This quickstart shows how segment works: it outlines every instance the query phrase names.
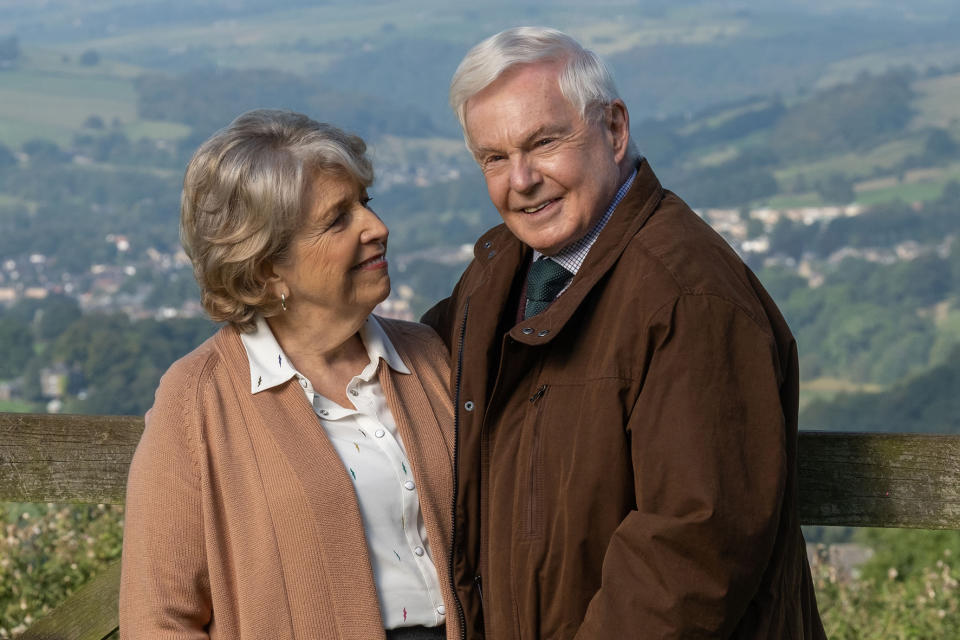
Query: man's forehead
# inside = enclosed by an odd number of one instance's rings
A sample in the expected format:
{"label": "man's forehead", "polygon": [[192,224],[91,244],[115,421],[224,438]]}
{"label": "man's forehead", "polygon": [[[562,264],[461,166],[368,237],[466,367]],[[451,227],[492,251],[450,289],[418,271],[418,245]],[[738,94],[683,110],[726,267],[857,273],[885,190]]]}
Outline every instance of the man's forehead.
{"label": "man's forehead", "polygon": [[519,142],[546,133],[559,133],[570,129],[582,119],[578,111],[560,91],[556,74],[548,68],[534,69],[527,68],[511,74],[502,76],[467,101],[465,111],[465,125],[475,147],[483,146],[485,139],[508,135],[512,141]]}
{"label": "man's forehead", "polygon": [[507,68],[491,82],[468,99],[465,106],[469,112],[470,105],[482,102],[498,94],[506,87],[510,87],[514,91],[557,93],[562,96],[559,79],[562,67],[559,61],[547,59],[529,63],[518,63]]}

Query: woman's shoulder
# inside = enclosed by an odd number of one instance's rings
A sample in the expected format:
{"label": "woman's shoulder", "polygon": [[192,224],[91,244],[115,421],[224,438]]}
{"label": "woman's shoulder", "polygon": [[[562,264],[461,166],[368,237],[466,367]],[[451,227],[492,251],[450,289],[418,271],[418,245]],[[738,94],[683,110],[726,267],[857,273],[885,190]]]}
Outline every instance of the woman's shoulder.
{"label": "woman's shoulder", "polygon": [[190,352],[173,362],[161,378],[155,396],[153,411],[159,408],[170,406],[183,410],[190,401],[202,395],[202,389],[221,363],[223,358],[217,343],[225,339],[224,332],[228,330],[224,328],[206,340]]}

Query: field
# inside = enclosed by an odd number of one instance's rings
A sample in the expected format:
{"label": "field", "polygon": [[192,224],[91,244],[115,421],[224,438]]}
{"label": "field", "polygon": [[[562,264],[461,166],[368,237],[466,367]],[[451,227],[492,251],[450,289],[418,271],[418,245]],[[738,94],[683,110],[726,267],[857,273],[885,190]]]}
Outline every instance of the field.
{"label": "field", "polygon": [[133,70],[126,65],[103,63],[94,68],[82,66],[72,58],[60,56],[45,50],[28,50],[22,55],[23,59],[18,69],[0,71],[0,142],[15,147],[32,138],[48,138],[62,145],[68,144],[90,116],[99,116],[107,126],[115,126],[135,140],[141,137],[173,139],[186,135],[188,129],[181,125],[140,120],[137,115]]}

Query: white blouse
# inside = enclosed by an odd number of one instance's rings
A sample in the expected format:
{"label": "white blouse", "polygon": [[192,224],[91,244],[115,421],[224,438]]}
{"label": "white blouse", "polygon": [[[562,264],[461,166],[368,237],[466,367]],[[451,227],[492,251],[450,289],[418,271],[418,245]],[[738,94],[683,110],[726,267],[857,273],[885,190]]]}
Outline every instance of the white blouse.
{"label": "white blouse", "polygon": [[240,335],[250,363],[251,393],[258,393],[296,377],[351,478],[362,517],[384,626],[388,629],[413,625],[436,626],[444,623],[445,613],[439,582],[419,504],[418,493],[408,459],[376,374],[381,359],[397,373],[411,374],[374,316],[370,316],[359,331],[370,362],[345,388],[353,407],[344,407],[314,391],[310,381],[293,367],[264,319],[258,316],[255,332]]}

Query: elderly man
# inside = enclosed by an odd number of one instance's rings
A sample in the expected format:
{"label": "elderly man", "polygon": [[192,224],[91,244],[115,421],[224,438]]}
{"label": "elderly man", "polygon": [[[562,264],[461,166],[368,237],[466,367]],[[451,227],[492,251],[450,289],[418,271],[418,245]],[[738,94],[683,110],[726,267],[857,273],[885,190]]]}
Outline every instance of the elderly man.
{"label": "elderly man", "polygon": [[496,35],[470,50],[453,77],[450,100],[504,223],[479,238],[474,258],[452,294],[424,316],[451,348],[457,422],[455,527],[451,567],[467,638],[511,639],[738,638],[823,638],[796,510],[797,354],[792,334],[770,297],[733,251],[675,195],[665,190],[630,141],[628,112],[602,62],[565,34],[545,28],[516,28]]}

